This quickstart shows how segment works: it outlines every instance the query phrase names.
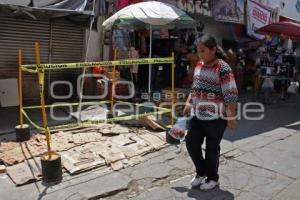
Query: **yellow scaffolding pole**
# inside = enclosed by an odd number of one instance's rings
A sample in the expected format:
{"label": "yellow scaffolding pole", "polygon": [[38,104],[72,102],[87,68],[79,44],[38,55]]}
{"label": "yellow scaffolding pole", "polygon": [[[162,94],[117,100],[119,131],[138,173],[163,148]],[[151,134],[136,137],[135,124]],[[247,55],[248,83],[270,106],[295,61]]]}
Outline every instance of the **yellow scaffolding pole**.
{"label": "yellow scaffolding pole", "polygon": [[22,75],[22,49],[19,49],[18,54],[18,72],[19,80],[18,84],[19,90],[19,119],[21,128],[23,128],[24,121],[23,116],[22,109],[23,111],[23,88],[22,84],[23,86]]}
{"label": "yellow scaffolding pole", "polygon": [[[113,113],[114,99],[114,95],[115,87],[114,89],[115,85],[116,73],[116,65],[114,65],[113,68],[112,84],[111,93],[111,109],[110,107],[111,114]],[[114,62],[117,58],[117,51],[118,50],[114,49],[114,55],[113,60]]]}
{"label": "yellow scaffolding pole", "polygon": [[44,92],[44,69],[40,67],[39,68],[40,62],[40,47],[38,42],[36,42],[35,45],[36,65],[37,63],[38,78],[40,90],[40,97],[41,103],[42,115],[43,125],[46,136],[47,147],[48,159],[51,159],[51,137],[50,132],[48,128],[47,117],[45,105]]}
{"label": "yellow scaffolding pole", "polygon": [[174,107],[175,101],[174,97],[175,89],[175,72],[174,57],[174,52],[172,52],[172,70],[171,68],[172,72],[172,92],[171,90],[172,96],[172,107],[171,111],[172,109],[171,114],[171,126],[175,125],[174,124]]}

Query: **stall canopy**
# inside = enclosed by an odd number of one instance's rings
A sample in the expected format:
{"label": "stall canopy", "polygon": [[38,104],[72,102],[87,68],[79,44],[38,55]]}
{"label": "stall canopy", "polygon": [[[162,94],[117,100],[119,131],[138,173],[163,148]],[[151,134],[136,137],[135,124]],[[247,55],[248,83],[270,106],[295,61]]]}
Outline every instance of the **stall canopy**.
{"label": "stall canopy", "polygon": [[[144,2],[133,4],[122,9],[113,15],[109,18],[102,24],[106,29],[110,29],[116,26],[120,28],[131,29],[150,29],[150,51],[149,57],[151,57],[152,45],[152,29],[160,28],[162,27],[170,29],[177,28],[175,29],[194,28],[195,24],[195,21],[183,11],[172,5],[165,3],[154,1],[147,1],[149,2]],[[151,64],[149,67],[149,85],[148,91],[150,95],[151,92]]]}
{"label": "stall canopy", "polygon": [[255,31],[258,33],[263,34],[267,34],[277,36],[283,36],[291,38],[291,39],[300,40],[300,24],[294,22],[286,21],[282,21],[284,22],[279,22],[270,24],[266,26],[260,28]]}

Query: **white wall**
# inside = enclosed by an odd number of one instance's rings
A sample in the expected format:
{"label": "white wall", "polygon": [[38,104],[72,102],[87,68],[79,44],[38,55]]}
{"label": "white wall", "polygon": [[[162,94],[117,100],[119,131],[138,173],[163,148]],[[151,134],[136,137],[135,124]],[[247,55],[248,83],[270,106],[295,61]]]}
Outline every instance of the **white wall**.
{"label": "white wall", "polygon": [[222,40],[223,38],[230,39],[230,34],[227,27],[226,23],[220,22],[215,21],[213,18],[207,17],[195,17],[193,16],[196,21],[200,21],[205,24],[205,27],[204,32],[207,33],[216,38],[219,44],[222,44]]}
{"label": "white wall", "polygon": [[[89,44],[89,48],[87,57],[87,61],[100,61],[102,52],[102,30],[101,25],[102,27],[102,20],[99,19],[98,22],[97,27],[98,25],[98,32],[96,31],[92,31],[91,34]],[[85,34],[86,36],[86,46],[87,44],[88,37],[89,33],[89,30],[87,29]]]}
{"label": "white wall", "polygon": [[[264,0],[267,6],[274,8],[276,8],[276,6],[279,6],[280,15],[281,15],[294,19],[298,21],[300,21],[300,4],[300,0]],[[296,8],[297,2],[299,2],[298,4],[299,8],[299,13]]]}

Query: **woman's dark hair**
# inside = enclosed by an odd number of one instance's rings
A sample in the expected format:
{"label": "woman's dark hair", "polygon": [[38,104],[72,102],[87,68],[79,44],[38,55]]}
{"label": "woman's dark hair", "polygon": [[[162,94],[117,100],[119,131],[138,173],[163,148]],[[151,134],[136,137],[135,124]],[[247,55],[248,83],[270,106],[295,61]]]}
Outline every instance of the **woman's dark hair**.
{"label": "woman's dark hair", "polygon": [[217,43],[216,39],[214,37],[206,35],[202,36],[197,42],[197,43],[201,43],[205,46],[210,49],[216,48],[216,54],[215,54],[217,58],[225,60],[226,58],[226,54],[222,48],[223,47],[220,47]]}

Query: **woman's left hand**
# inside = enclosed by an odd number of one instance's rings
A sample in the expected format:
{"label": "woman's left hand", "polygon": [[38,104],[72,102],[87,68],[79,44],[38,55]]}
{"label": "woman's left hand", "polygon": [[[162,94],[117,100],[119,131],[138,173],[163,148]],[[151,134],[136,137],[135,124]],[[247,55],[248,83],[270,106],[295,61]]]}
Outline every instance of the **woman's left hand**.
{"label": "woman's left hand", "polygon": [[232,130],[237,128],[237,122],[234,118],[233,120],[228,120],[227,127],[227,128]]}

